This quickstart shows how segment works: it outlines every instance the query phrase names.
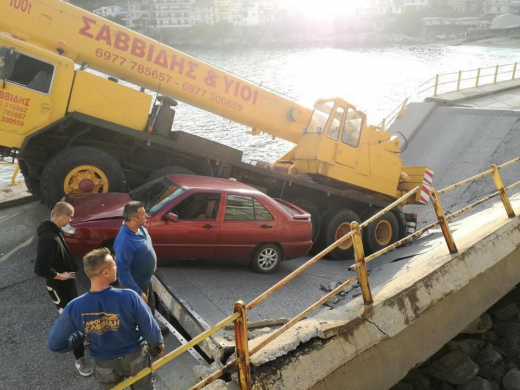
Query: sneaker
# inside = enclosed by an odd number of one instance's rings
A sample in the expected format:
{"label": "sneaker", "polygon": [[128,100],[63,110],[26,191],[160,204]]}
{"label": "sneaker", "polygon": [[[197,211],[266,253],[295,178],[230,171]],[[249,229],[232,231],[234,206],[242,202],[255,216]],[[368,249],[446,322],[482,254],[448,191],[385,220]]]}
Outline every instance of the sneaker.
{"label": "sneaker", "polygon": [[90,359],[88,359],[84,356],[75,361],[75,365],[77,369],[81,375],[86,377],[91,375],[93,372],[93,365]]}

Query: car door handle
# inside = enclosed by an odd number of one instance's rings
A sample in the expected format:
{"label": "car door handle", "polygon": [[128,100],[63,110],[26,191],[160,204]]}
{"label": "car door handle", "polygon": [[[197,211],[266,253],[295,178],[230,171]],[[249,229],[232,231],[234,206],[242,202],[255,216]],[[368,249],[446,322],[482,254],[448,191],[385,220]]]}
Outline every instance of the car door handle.
{"label": "car door handle", "polygon": [[274,227],[271,225],[264,225],[266,224],[262,225],[259,227],[263,229],[268,229]]}
{"label": "car door handle", "polygon": [[207,224],[201,227],[204,227],[202,228],[209,229],[214,229],[218,227],[215,225],[211,225]]}

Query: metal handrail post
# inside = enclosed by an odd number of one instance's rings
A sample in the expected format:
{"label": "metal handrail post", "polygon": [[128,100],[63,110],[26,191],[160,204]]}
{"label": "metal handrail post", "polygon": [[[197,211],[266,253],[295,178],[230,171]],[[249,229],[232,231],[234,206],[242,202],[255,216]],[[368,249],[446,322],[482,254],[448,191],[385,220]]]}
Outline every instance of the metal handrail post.
{"label": "metal handrail post", "polygon": [[406,107],[408,100],[408,99],[407,97],[404,101],[402,106],[396,117],[396,119],[401,117],[404,111],[404,110]]}
{"label": "metal handrail post", "polygon": [[498,73],[499,69],[499,65],[496,65],[496,67],[494,79],[494,84],[498,83],[497,82]]}
{"label": "metal handrail post", "polygon": [[479,85],[479,81],[481,69],[479,68],[478,67],[476,79],[476,83],[475,87],[478,87]]}
{"label": "metal handrail post", "polygon": [[515,78],[516,71],[517,65],[516,61],[514,64],[512,75],[512,80],[516,79]]}
{"label": "metal handrail post", "polygon": [[238,373],[240,388],[242,390],[251,390],[252,386],[251,382],[250,365],[248,341],[247,316],[247,311],[243,301],[237,301],[234,305],[234,312],[240,314],[240,317],[235,320],[234,325],[235,334],[236,352],[236,358],[243,357],[243,359],[238,365]]}
{"label": "metal handrail post", "polygon": [[449,227],[442,205],[438,196],[437,192],[432,188],[429,193],[434,209],[441,227],[442,232],[448,247],[450,253],[457,253],[458,251]]}
{"label": "metal handrail post", "polygon": [[438,73],[435,77],[434,95],[435,96],[437,96],[437,93],[439,81],[439,76]]}
{"label": "metal handrail post", "polygon": [[462,71],[459,71],[458,79],[457,84],[457,92],[461,91],[460,90],[460,85],[461,81]]}
{"label": "metal handrail post", "polygon": [[509,218],[515,217],[515,213],[510,202],[510,200],[506,192],[502,181],[496,165],[493,164],[489,166],[492,171],[492,176],[496,186],[499,193],[507,214]]}
{"label": "metal handrail post", "polygon": [[360,226],[358,222],[354,221],[351,223],[352,237],[352,241],[354,246],[355,260],[357,267],[358,278],[363,298],[365,304],[373,304],[373,299],[370,288],[366,266],[365,258],[361,234]]}
{"label": "metal handrail post", "polygon": [[14,186],[16,183],[16,177],[20,170],[20,168],[18,164],[17,163],[16,168],[12,176],[11,181],[11,186]]}

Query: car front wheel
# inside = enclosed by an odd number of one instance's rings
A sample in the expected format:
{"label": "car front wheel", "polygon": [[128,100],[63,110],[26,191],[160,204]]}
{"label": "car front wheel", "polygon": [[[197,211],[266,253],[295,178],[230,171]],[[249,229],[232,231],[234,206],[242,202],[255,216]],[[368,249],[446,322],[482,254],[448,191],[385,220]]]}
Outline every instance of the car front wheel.
{"label": "car front wheel", "polygon": [[279,247],[275,244],[264,244],[257,249],[252,257],[250,265],[252,269],[256,272],[266,274],[273,272],[280,264],[282,259],[282,255]]}

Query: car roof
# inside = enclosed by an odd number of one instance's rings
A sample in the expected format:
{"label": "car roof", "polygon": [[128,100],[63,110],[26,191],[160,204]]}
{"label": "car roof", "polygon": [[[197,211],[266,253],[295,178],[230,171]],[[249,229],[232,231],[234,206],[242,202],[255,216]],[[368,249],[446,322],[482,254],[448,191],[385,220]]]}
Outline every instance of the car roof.
{"label": "car roof", "polygon": [[241,192],[246,192],[264,195],[261,191],[237,181],[233,180],[203,176],[182,174],[169,174],[168,177],[174,183],[186,189],[207,189],[211,190],[234,191],[238,190]]}

